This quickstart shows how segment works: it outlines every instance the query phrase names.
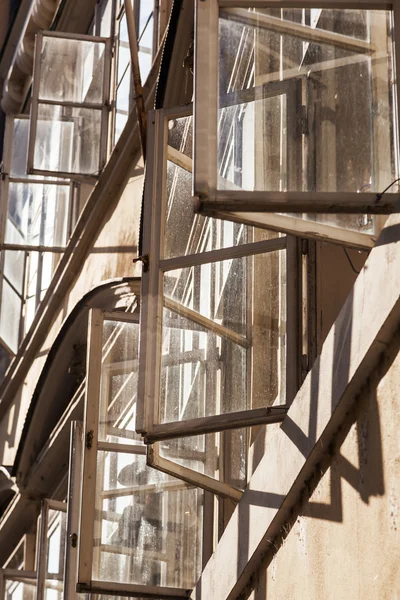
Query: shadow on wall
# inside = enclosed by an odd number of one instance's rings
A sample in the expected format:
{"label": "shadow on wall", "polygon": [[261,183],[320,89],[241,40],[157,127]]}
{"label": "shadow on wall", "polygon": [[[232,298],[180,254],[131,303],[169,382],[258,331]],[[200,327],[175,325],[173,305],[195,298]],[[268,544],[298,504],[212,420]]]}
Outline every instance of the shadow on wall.
{"label": "shadow on wall", "polygon": [[[380,365],[374,372],[374,384],[369,379],[361,389],[356,390],[355,403],[336,433],[321,462],[317,465],[311,478],[305,482],[302,495],[292,509],[289,522],[285,523],[279,536],[270,542],[270,549],[263,556],[263,565],[258,574],[257,587],[254,580],[236,597],[244,600],[255,590],[254,600],[266,600],[267,596],[265,570],[268,565],[289,533],[300,513],[311,519],[322,519],[337,522],[343,522],[342,480],[344,479],[358,492],[362,501],[368,504],[371,497],[384,495],[385,489],[384,481],[381,430],[377,397],[377,385],[392,363],[400,347],[400,336],[396,336],[389,351],[385,355],[384,368]],[[334,412],[340,393],[337,388],[344,389],[352,377],[350,369],[353,317],[354,304],[352,292],[346,302],[347,306],[342,317],[335,322],[333,355],[331,379],[331,393],[332,403],[330,415]],[[310,374],[309,421],[307,434],[287,415],[280,428],[296,446],[305,457],[309,457],[312,449],[316,443],[320,443],[317,423],[319,404],[325,402],[321,395],[328,377],[326,373],[321,372],[321,361],[318,357]],[[242,576],[243,557],[249,557],[249,504],[238,503],[239,518],[237,577]],[[352,465],[339,451],[351,428],[356,423],[359,469]],[[326,504],[308,501],[320,481],[331,465],[335,454],[334,463],[330,471],[330,501]],[[258,492],[254,492],[254,496],[249,503],[274,508],[280,508],[285,498],[283,495]],[[254,469],[264,454],[266,436],[261,431],[259,445],[254,448]],[[196,588],[196,600],[201,599]],[[358,398],[362,390],[362,399]]]}

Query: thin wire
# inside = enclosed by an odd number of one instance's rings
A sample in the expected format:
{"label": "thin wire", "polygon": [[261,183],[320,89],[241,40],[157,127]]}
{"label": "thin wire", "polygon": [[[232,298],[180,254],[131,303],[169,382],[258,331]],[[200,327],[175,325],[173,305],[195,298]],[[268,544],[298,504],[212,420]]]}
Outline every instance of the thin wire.
{"label": "thin wire", "polygon": [[385,193],[395,184],[400,181],[400,178],[397,178],[384,189],[382,193],[377,194],[376,199],[377,202],[379,202]]}
{"label": "thin wire", "polygon": [[358,275],[361,272],[356,269],[355,268],[351,259],[346,248],[344,246],[343,249],[350,265],[353,271]]}

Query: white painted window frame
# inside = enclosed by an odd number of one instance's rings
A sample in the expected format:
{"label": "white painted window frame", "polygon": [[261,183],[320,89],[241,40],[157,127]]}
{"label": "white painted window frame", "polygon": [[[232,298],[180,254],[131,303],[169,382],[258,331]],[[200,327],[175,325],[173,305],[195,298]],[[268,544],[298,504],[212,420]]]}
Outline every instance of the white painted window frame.
{"label": "white painted window frame", "polygon": [[[250,243],[223,249],[163,260],[161,256],[164,234],[166,163],[167,157],[178,165],[180,161],[187,162],[191,160],[167,147],[167,123],[168,119],[191,115],[191,107],[173,109],[150,111],[148,117],[148,147],[152,153],[148,158],[145,193],[143,229],[146,233],[143,240],[143,254],[149,257],[149,263],[143,270],[142,275],[139,374],[139,385],[136,430],[144,436],[146,442],[151,443],[167,439],[220,431],[265,423],[274,423],[282,421],[287,411],[287,405],[275,406],[164,424],[159,423],[158,410],[160,394],[161,355],[162,349],[163,273],[171,270],[229,259],[255,255],[285,249],[287,245],[287,237],[279,237],[266,241]],[[214,326],[220,328],[222,335],[236,336],[236,342],[246,346],[246,339],[219,325]],[[149,457],[151,466],[164,464],[156,450]],[[204,488],[206,483],[201,484],[197,474],[193,472],[197,485]],[[214,493],[218,493],[215,488],[215,480],[208,478],[207,487],[213,482]],[[166,299],[165,305],[173,309],[174,301]],[[177,469],[174,475],[178,477],[182,476],[182,469]],[[173,463],[169,463],[168,467],[170,474]],[[199,314],[198,319],[208,321]]]}
{"label": "white painted window frame", "polygon": [[[247,8],[328,8],[391,9],[394,14],[395,39],[400,41],[400,1],[382,2],[374,0],[196,0],[195,15],[195,45],[194,140],[193,191],[197,211],[205,215],[218,217],[285,232],[303,237],[319,238],[359,248],[368,249],[374,245],[376,237],[369,234],[349,231],[345,229],[303,220],[298,217],[274,214],[278,211],[294,213],[317,212],[388,214],[393,211],[400,195],[395,193],[387,193],[379,201],[376,193],[359,193],[259,192],[217,190],[218,65],[219,61],[218,36],[219,8]],[[400,80],[400,42],[395,47],[396,81]],[[397,105],[400,106],[400,91],[397,85]]]}
{"label": "white painted window frame", "polygon": [[121,452],[127,454],[146,455],[146,448],[144,444],[126,444],[98,441],[99,405],[101,378],[103,325],[105,319],[120,322],[137,322],[138,317],[137,313],[109,312],[94,307],[89,314],[86,387],[82,482],[80,505],[80,524],[78,554],[78,567],[76,591],[80,593],[113,594],[117,595],[122,594],[140,598],[144,596],[151,598],[185,598],[189,597],[190,590],[160,586],[150,586],[104,581],[92,580],[93,550],[93,545],[95,521],[95,507],[97,460],[97,451],[104,451]]}
{"label": "white painted window frame", "polygon": [[68,503],[51,499],[43,499],[40,517],[40,527],[38,551],[37,572],[37,600],[44,600],[46,595],[45,590],[47,567],[47,558],[49,534],[49,511],[51,510],[63,513],[67,513],[67,504]]}
{"label": "white painted window frame", "polygon": [[[93,181],[100,173],[106,163],[107,153],[108,126],[110,106],[109,100],[110,94],[111,59],[111,38],[96,36],[63,33],[52,31],[43,31],[36,34],[34,61],[34,69],[31,106],[30,125],[27,164],[27,173],[72,178],[76,180]],[[65,107],[94,109],[101,111],[101,120],[98,173],[82,174],[70,172],[43,170],[34,167],[34,157],[39,104],[44,105],[53,105]],[[41,74],[41,66],[40,61],[44,37],[99,43],[104,43],[104,62],[102,99],[100,103],[88,102],[72,102],[60,100],[43,100],[39,98],[39,89]]]}

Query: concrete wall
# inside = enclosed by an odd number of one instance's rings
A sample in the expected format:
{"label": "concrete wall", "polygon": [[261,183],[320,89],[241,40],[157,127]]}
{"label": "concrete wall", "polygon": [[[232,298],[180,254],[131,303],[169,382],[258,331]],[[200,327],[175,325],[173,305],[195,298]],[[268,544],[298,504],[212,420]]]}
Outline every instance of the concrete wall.
{"label": "concrete wall", "polygon": [[[304,499],[293,517],[293,525],[284,531],[281,545],[268,566],[264,566],[257,572],[254,590],[249,597],[254,600],[400,600],[400,421],[399,400],[400,378],[400,335],[367,385],[342,431],[343,444],[334,449],[332,461],[312,493]],[[327,465],[321,465],[321,470],[325,470]]]}

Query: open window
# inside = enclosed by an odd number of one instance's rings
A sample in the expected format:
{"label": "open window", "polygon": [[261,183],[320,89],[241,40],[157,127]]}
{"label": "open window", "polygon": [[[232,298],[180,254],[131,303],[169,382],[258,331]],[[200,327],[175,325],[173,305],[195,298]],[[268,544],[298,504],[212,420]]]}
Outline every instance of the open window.
{"label": "open window", "polygon": [[110,52],[110,39],[94,36],[61,34],[57,32],[43,32],[37,34],[36,39],[28,157],[28,173],[69,177],[97,177],[105,164],[107,148],[107,132],[109,112]]}
{"label": "open window", "polygon": [[143,251],[145,260],[142,277],[139,396],[136,428],[153,447],[149,451],[149,464],[219,494],[224,494],[238,500],[247,480],[244,475],[248,436],[245,429],[263,423],[275,423],[282,420],[297,389],[296,329],[296,246],[292,238],[224,220],[207,218],[193,213],[191,194],[192,176],[192,124],[191,107],[150,112],[148,147],[154,150],[148,159],[145,201]]}
{"label": "open window", "polygon": [[381,193],[399,177],[398,166],[397,94],[392,35],[394,13],[386,9],[369,8],[367,2],[335,8],[325,0],[315,3],[315,8],[306,8],[297,0],[287,9],[284,2],[241,1],[237,3],[214,0],[196,2],[196,15],[194,173],[193,189],[200,213],[307,237],[321,238],[360,248],[371,248],[383,223],[382,217],[373,215],[390,213],[399,197],[395,186]]}
{"label": "open window", "polygon": [[1,342],[8,352],[14,355],[17,351],[19,341],[24,331],[28,329],[40,301],[44,296],[60,257],[66,246],[77,217],[77,206],[79,198],[79,185],[68,180],[26,174],[29,121],[25,114],[15,117],[7,117],[6,126],[1,186],[0,223],[0,243],[1,247],[0,264],[1,277],[0,284],[0,332]]}
{"label": "open window", "polygon": [[108,313],[96,308],[90,311],[88,341],[83,460],[77,591],[112,595],[127,594],[134,597],[173,598],[188,597],[202,569],[202,549],[203,527],[212,526],[212,521],[204,519],[203,491],[189,486],[182,481],[160,473],[146,465],[146,448],[135,430],[137,387],[139,316],[138,305],[129,313]]}
{"label": "open window", "polygon": [[42,508],[40,518],[40,533],[38,554],[37,600],[62,600],[63,594],[64,568],[66,537],[66,519],[67,503],[49,499],[42,500]]}

